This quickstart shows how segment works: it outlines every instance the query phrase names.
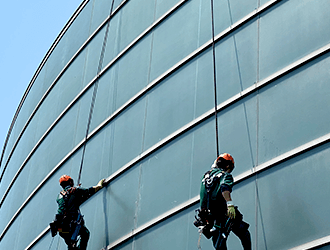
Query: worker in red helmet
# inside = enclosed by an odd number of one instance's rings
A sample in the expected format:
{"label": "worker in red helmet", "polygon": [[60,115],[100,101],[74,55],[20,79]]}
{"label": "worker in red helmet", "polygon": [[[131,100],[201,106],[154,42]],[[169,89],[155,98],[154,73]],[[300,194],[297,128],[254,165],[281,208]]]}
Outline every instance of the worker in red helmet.
{"label": "worker in red helmet", "polygon": [[209,222],[208,226],[204,228],[204,233],[208,238],[212,238],[213,244],[216,250],[227,250],[226,241],[231,230],[241,241],[242,245],[245,250],[251,250],[251,237],[248,230],[249,224],[243,221],[243,217],[234,204],[231,197],[231,194],[234,181],[231,173],[236,165],[233,158],[229,153],[223,153],[215,160],[210,170],[203,174],[200,191],[200,204],[202,213],[202,216],[207,216]]}
{"label": "worker in red helmet", "polygon": [[[103,187],[104,179],[100,180],[97,185],[86,189],[79,187],[74,187],[74,182],[72,178],[68,175],[64,175],[60,177],[59,182],[63,189],[57,197],[58,209],[54,222],[50,223],[51,232],[53,237],[59,232],[60,236],[64,239],[68,247],[68,250],[80,249],[81,250],[86,250],[90,234],[88,229],[84,224],[83,216],[82,216],[79,208],[81,204]],[[78,243],[78,236],[80,236],[80,240]]]}

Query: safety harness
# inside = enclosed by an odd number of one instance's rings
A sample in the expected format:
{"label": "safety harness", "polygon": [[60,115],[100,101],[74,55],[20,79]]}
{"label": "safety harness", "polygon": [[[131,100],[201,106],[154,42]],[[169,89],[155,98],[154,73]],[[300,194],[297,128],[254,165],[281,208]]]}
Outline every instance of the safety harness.
{"label": "safety harness", "polygon": [[[230,232],[234,222],[234,220],[229,218],[226,221],[225,225],[220,226],[215,224],[215,218],[212,214],[210,210],[210,201],[211,199],[215,200],[217,197],[217,195],[221,188],[220,182],[222,177],[224,177],[225,173],[212,169],[206,172],[202,180],[202,184],[206,191],[206,208],[198,209],[194,212],[196,212],[195,218],[194,225],[199,228],[200,237],[202,233],[209,240],[214,234],[216,230],[221,230],[219,236],[216,242],[216,249],[226,240]],[[205,196],[201,194],[201,203],[205,202]]]}
{"label": "safety harness", "polygon": [[[63,215],[59,214],[56,214],[55,221],[53,221],[50,225],[50,226],[52,237],[56,236],[57,232],[64,234],[71,234],[71,247],[75,247],[77,243],[80,230],[84,223],[83,217],[79,209],[78,208],[78,213],[76,217],[72,217],[72,213],[71,215],[68,211],[65,211]],[[71,195],[75,193],[76,189],[76,187],[72,187],[66,190],[62,190],[60,193],[62,196],[64,201],[65,207],[68,207],[68,201]]]}

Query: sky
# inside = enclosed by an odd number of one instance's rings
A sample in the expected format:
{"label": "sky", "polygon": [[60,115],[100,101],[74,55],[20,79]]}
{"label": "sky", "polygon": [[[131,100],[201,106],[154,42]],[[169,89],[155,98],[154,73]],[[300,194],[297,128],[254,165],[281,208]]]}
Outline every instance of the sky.
{"label": "sky", "polygon": [[54,41],[65,25],[83,0],[32,0],[34,1],[20,0],[15,1],[9,0],[0,0],[0,78],[0,110],[1,114],[0,127],[0,157],[2,152],[5,140],[12,120],[20,102],[35,72]]}

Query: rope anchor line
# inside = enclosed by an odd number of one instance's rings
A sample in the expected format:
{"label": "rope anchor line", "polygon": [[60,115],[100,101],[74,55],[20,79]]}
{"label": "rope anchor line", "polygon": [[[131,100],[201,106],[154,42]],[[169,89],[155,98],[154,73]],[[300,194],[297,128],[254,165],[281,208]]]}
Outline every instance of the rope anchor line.
{"label": "rope anchor line", "polygon": [[212,39],[212,43],[213,61],[213,73],[214,91],[214,100],[215,118],[215,126],[216,144],[216,150],[217,154],[216,157],[220,156],[219,155],[219,142],[218,127],[217,108],[217,88],[216,69],[216,63],[215,48],[215,44],[214,17],[214,13],[213,0],[211,0],[211,15]]}
{"label": "rope anchor line", "polygon": [[[95,105],[95,103],[98,87],[99,78],[98,77],[94,85],[93,93],[90,108],[87,124],[86,132],[84,140],[82,156],[80,166],[78,178],[77,182],[77,186],[78,185],[82,184],[80,182],[84,159],[86,148],[87,141],[90,128],[91,124],[92,117]],[[112,11],[113,13],[114,1],[116,0],[112,0],[110,11],[110,17],[107,23],[106,30],[104,37],[101,51],[100,58],[98,66],[97,75],[101,72],[104,58],[106,45],[107,43],[107,39],[109,31],[111,17]]]}

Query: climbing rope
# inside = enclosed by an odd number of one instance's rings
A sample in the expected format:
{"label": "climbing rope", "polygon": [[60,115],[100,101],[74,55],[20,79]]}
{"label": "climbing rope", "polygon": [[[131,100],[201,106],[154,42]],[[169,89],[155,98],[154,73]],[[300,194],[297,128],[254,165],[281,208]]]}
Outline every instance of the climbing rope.
{"label": "climbing rope", "polygon": [[[86,148],[87,140],[90,128],[93,112],[95,104],[96,96],[98,88],[98,79],[97,79],[94,85],[94,87],[92,97],[89,114],[87,125],[86,132],[84,140],[82,156],[80,166],[77,184],[80,185],[80,182],[84,159]],[[105,52],[106,45],[107,43],[107,39],[109,31],[111,16],[113,10],[114,2],[116,0],[112,0],[110,11],[110,17],[107,23],[105,35],[103,41],[100,58],[97,71],[97,76],[101,71],[102,69]]]}
{"label": "climbing rope", "polygon": [[199,234],[198,245],[197,246],[199,250],[202,250],[201,246],[201,242],[202,232],[200,229]]}
{"label": "climbing rope", "polygon": [[217,93],[216,74],[216,66],[215,47],[214,22],[214,15],[213,4],[213,0],[211,0],[211,10],[212,36],[212,42],[213,60],[213,68],[214,92],[214,96],[215,108],[214,106],[215,112],[215,125],[216,143],[216,150],[217,154],[216,157],[220,156],[219,155],[219,149],[218,128],[217,109]]}
{"label": "climbing rope", "polygon": [[52,249],[51,248],[55,237],[52,237],[52,239],[49,247],[48,250]]}
{"label": "climbing rope", "polygon": [[[216,157],[220,156],[219,155],[219,149],[218,128],[217,109],[217,93],[216,74],[216,63],[215,48],[215,44],[214,25],[214,15],[213,4],[213,0],[211,0],[211,14],[212,40],[213,68],[213,72],[214,92],[214,99],[215,119],[215,124],[216,144],[216,153],[217,153]],[[202,232],[200,229],[199,233],[199,237],[197,245],[197,249],[202,250],[201,246],[201,242]]]}

